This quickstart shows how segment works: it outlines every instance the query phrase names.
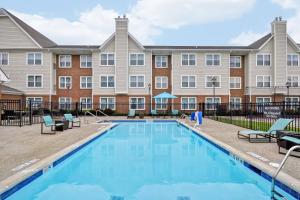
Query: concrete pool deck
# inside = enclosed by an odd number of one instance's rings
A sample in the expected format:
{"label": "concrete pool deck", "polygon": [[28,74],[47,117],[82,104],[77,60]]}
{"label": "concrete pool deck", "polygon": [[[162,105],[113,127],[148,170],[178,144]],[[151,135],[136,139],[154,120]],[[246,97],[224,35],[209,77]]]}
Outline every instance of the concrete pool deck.
{"label": "concrete pool deck", "polygon": [[[95,122],[92,118],[88,118],[88,124],[82,123],[82,128],[74,128],[63,132],[59,132],[55,135],[40,135],[40,124],[30,126],[18,127],[0,127],[0,180],[3,180],[12,175],[29,167],[35,163],[47,157],[52,155],[65,148],[75,143],[88,137],[94,133],[108,126],[94,123]],[[200,132],[203,132],[207,135],[216,140],[226,144],[233,148],[238,150],[248,155],[257,161],[268,165],[270,163],[280,163],[284,156],[284,155],[277,153],[277,143],[250,143],[245,140],[238,139],[236,135],[238,130],[242,130],[243,128],[232,125],[214,121],[209,119],[204,119],[204,123],[200,128]],[[296,179],[300,180],[300,158],[290,157],[283,171]],[[112,117],[113,120],[123,120],[127,117]],[[182,122],[187,122],[189,121],[182,120]],[[161,120],[166,118],[157,118]],[[261,156],[256,158],[255,155]]]}

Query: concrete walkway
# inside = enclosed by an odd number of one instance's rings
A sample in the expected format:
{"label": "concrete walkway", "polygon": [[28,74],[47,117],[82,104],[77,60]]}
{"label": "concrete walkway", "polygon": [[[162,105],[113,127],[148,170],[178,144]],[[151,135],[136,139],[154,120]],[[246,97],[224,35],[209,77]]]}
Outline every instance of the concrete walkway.
{"label": "concrete walkway", "polygon": [[[237,131],[245,129],[234,125],[233,125],[215,121],[210,119],[205,118],[203,124],[199,129],[201,133],[201,131],[220,141],[253,157],[257,155],[262,157],[256,159],[267,164],[272,163],[281,163],[285,155],[278,153],[278,148],[277,143],[250,143],[246,140],[237,138]],[[300,180],[300,158],[293,157],[289,157],[288,161],[283,169],[284,172],[297,179]],[[192,126],[195,125],[187,121],[184,121]]]}

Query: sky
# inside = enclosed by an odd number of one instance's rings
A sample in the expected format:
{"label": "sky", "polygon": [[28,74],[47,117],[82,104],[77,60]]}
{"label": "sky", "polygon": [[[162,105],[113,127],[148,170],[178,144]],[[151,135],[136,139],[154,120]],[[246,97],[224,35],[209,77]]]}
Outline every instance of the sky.
{"label": "sky", "polygon": [[276,16],[282,16],[284,20],[288,20],[288,32],[295,41],[300,43],[300,0],[25,0],[0,0],[0,6],[8,10],[27,23],[54,41],[59,44],[77,44],[98,45],[105,41],[114,31],[114,19],[119,15],[125,14],[129,19],[129,32],[133,35],[144,45],[248,45],[271,31],[271,23]]}

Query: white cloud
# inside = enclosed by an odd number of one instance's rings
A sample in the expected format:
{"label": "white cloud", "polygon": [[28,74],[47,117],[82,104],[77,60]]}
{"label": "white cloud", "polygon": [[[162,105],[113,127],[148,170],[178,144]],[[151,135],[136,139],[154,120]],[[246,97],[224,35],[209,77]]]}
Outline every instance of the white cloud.
{"label": "white cloud", "polygon": [[[290,36],[297,42],[300,42],[300,28],[299,24],[300,18],[300,0],[272,0],[272,2],[278,5],[284,9],[294,10],[295,11],[295,15],[290,18],[283,20],[287,20],[287,31]],[[244,32],[233,38],[229,41],[230,44],[235,45],[248,45],[266,34],[272,30],[270,30],[264,33],[257,33],[252,31]]]}
{"label": "white cloud", "polygon": [[252,43],[262,37],[268,33],[264,32],[266,33],[256,33],[252,31],[247,31],[249,32],[243,32],[236,37],[230,40],[229,43],[232,45],[248,45]]}
{"label": "white cloud", "polygon": [[[155,36],[160,35],[163,29],[178,29],[188,25],[197,25],[222,21],[237,18],[251,9],[254,5],[256,0],[170,0],[138,0],[129,10],[127,14],[129,18],[130,31],[144,44],[153,43]],[[62,18],[48,18],[41,16],[22,13],[14,11],[14,14],[53,40],[60,44],[101,44],[114,30],[114,18],[120,14],[116,11],[111,9],[104,9],[100,4],[89,10],[82,12],[78,20],[72,21]]]}

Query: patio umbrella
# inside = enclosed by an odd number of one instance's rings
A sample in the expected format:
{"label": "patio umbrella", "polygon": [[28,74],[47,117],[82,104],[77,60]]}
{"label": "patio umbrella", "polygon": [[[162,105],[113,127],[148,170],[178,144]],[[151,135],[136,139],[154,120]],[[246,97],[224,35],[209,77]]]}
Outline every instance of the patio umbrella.
{"label": "patio umbrella", "polygon": [[177,98],[177,97],[167,92],[163,92],[163,93],[157,95],[152,98],[157,99],[172,99],[172,108],[173,106],[173,99]]}

